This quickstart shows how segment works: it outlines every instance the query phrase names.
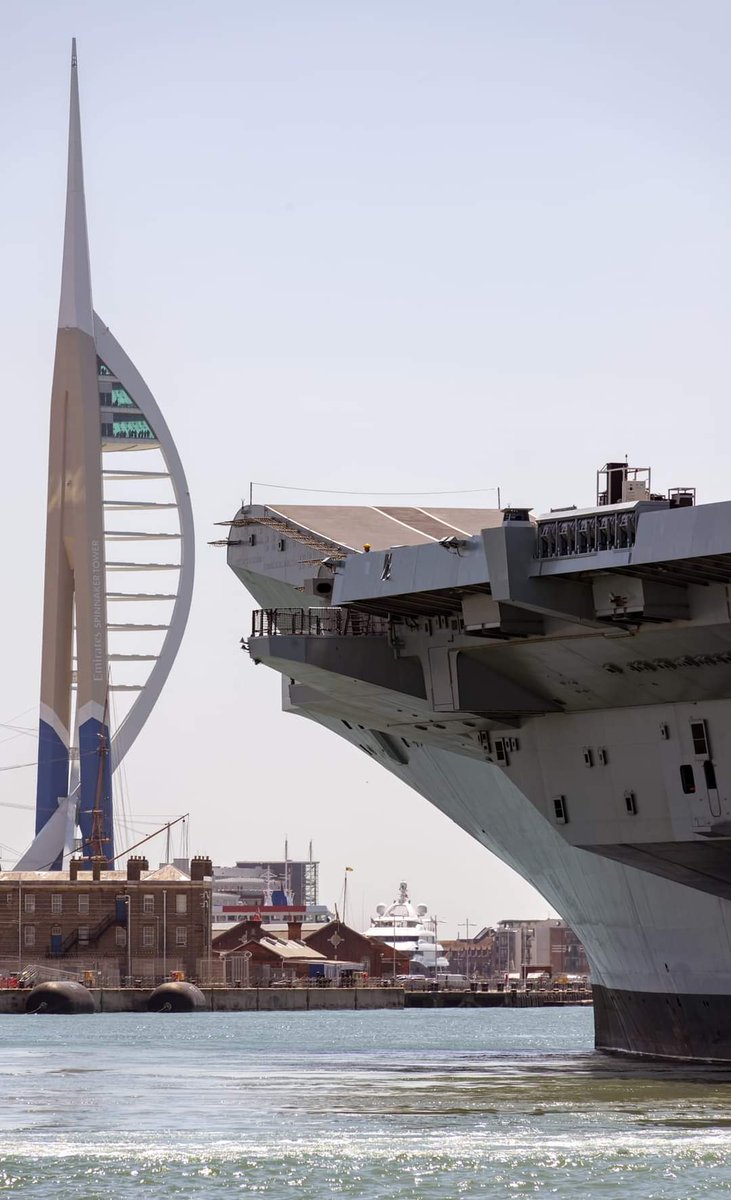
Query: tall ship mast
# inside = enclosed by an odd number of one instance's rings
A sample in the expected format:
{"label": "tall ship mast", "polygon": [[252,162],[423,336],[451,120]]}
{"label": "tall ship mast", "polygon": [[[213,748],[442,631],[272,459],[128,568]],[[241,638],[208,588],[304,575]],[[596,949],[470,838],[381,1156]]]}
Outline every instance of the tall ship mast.
{"label": "tall ship mast", "polygon": [[534,516],[529,508],[490,510],[396,507],[244,505],[229,524],[228,564],[262,608],[254,613],[248,654],[284,675],[284,706],[332,730],[421,794],[538,889],[581,937],[592,968],[596,1045],[602,1050],[675,1059],[731,1062],[731,502],[697,505],[692,487],[656,492],[648,470],[610,461],[599,473],[595,504]]}
{"label": "tall ship mast", "polygon": [[[76,40],[72,43],[67,183],[59,314],[51,400],[36,816],[36,837],[16,867],[27,870],[59,868],[78,840],[83,857],[115,861],[112,776],[139,734],[160,693],[180,645],[191,602],[194,565],[194,538],[191,503],[183,468],[165,420],[142,376],[93,307],[82,151]],[[162,562],[154,547],[168,547]]]}

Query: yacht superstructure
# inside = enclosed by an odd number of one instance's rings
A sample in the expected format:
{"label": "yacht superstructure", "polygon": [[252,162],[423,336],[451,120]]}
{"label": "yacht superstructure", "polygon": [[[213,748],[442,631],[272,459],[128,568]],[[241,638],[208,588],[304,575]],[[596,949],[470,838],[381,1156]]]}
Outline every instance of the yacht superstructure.
{"label": "yacht superstructure", "polygon": [[363,935],[398,952],[400,958],[407,955],[410,961],[410,971],[416,974],[428,975],[449,969],[449,960],[445,957],[443,946],[438,942],[436,920],[429,918],[427,906],[422,904],[414,906],[410,901],[406,882],[400,882],[398,897],[389,905],[379,904],[368,928]]}
{"label": "yacht superstructure", "polygon": [[536,887],[580,936],[592,966],[597,1046],[608,1051],[731,1062],[731,502],[697,505],[691,487],[656,493],[646,472],[615,461],[600,471],[596,504],[533,517],[529,509],[475,510],[244,505],[230,524],[227,562],[259,603],[247,647],[252,658],[283,675],[284,706],[333,730],[418,791]]}

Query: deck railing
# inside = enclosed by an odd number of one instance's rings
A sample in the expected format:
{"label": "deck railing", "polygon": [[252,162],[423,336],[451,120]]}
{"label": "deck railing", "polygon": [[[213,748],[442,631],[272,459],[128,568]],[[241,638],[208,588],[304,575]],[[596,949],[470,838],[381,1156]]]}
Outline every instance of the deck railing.
{"label": "deck railing", "polygon": [[562,515],[538,522],[536,557],[542,560],[594,554],[606,550],[627,549],[634,545],[637,527],[637,513],[633,510],[576,516]]}
{"label": "deck railing", "polygon": [[337,607],[315,607],[308,609],[269,609],[255,610],[252,614],[251,637],[286,636],[387,636],[389,631],[389,620],[379,615],[357,612]]}

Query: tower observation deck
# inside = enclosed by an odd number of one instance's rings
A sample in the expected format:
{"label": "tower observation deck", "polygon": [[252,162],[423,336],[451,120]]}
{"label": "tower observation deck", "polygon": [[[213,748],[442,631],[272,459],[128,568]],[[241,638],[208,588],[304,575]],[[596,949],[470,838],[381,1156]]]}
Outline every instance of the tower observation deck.
{"label": "tower observation deck", "polygon": [[80,830],[82,855],[111,862],[115,859],[112,777],[149,716],[172,666],[183,635],[191,603],[194,568],[194,531],[189,491],[180,459],[162,414],[141,375],[93,307],[82,158],[76,41],[72,45],[67,188],[60,305],[51,401],[38,764],[35,839],[17,866],[23,869],[59,868]]}

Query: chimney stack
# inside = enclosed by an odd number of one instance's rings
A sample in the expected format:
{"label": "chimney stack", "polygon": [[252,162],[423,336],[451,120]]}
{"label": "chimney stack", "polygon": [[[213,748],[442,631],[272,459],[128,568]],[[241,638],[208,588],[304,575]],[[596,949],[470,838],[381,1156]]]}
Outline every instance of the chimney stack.
{"label": "chimney stack", "polygon": [[302,939],[302,920],[297,918],[288,920],[287,935],[289,941],[298,941]]}
{"label": "chimney stack", "polygon": [[91,860],[92,866],[92,877],[93,881],[100,881],[101,874],[101,870],[107,866],[107,860],[102,856],[93,856]]}
{"label": "chimney stack", "polygon": [[139,881],[141,878],[141,872],[149,870],[149,861],[143,856],[133,855],[128,858],[127,863],[127,881]]}
{"label": "chimney stack", "polygon": [[86,870],[88,866],[87,862],[83,858],[77,857],[72,857],[69,862],[69,880],[73,881],[77,880],[79,872]]}
{"label": "chimney stack", "polygon": [[260,914],[253,914],[243,921],[241,931],[243,939],[247,941],[259,941],[264,934],[262,926],[262,920]]}
{"label": "chimney stack", "polygon": [[196,881],[201,882],[206,878],[210,878],[213,873],[213,865],[210,857],[197,855],[191,859],[190,868],[190,873],[191,881]]}

